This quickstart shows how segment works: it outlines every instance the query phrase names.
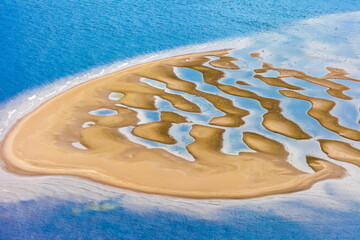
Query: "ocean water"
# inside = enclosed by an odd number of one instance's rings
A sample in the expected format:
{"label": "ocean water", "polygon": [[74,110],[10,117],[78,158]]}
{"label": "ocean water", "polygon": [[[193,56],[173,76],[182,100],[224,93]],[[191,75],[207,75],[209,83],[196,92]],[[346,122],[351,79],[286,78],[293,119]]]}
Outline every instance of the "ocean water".
{"label": "ocean water", "polygon": [[0,101],[4,101],[16,95],[21,91],[51,82],[59,78],[85,71],[98,66],[141,55],[188,45],[244,36],[256,32],[270,30],[297,20],[328,14],[360,10],[360,2],[356,0],[344,0],[340,2],[333,0],[305,1],[279,0],[275,1],[249,0],[240,1],[213,0],[204,2],[196,1],[178,1],[174,0],[162,1],[133,0],[65,1],[31,0],[0,0],[0,47],[2,55],[0,59]]}
{"label": "ocean water", "polygon": [[[217,45],[224,47],[230,44],[240,48],[237,53],[244,57],[238,61],[252,68],[256,63],[246,55],[250,51],[265,50],[264,56],[281,65],[291,61],[295,69],[305,69],[321,76],[326,72],[322,65],[330,62],[339,66],[351,66],[354,77],[359,77],[360,31],[360,17],[356,15],[341,15],[312,21],[303,31],[296,21],[326,15],[360,10],[360,1],[290,1],[244,1],[240,2],[216,1],[199,2],[195,1],[66,1],[61,2],[39,1],[18,1],[2,0],[0,4],[0,47],[2,54],[0,61],[0,102],[6,102],[27,89],[33,89],[30,95],[19,96],[31,104],[38,87],[50,84],[48,88],[57,87],[55,80],[107,64],[178,47],[232,38],[236,40]],[[299,193],[239,201],[199,201],[153,196],[117,190],[81,180],[58,177],[16,177],[0,171],[0,239],[195,239],[356,239],[360,234],[360,218],[359,169],[344,164],[349,170],[350,177],[341,182],[329,181],[317,185],[309,191]],[[359,104],[359,92],[349,90],[348,94],[354,97],[353,105],[347,105],[334,109],[333,114],[343,115],[345,107],[353,112],[340,119],[342,124],[357,128],[356,121],[360,119],[356,108]],[[1,109],[1,131],[10,126],[6,121],[5,114],[16,119],[9,108]],[[270,31],[252,41],[245,41],[241,50],[241,38],[257,35],[261,31]],[[285,108],[309,106],[294,101]],[[150,119],[157,119],[157,115],[153,113],[143,113]],[[184,76],[193,77],[194,73],[182,72]],[[306,94],[324,89],[315,87]],[[319,130],[314,128],[312,134],[316,135]],[[241,77],[249,77],[245,71]],[[39,94],[39,99],[48,99]],[[293,115],[295,119],[303,116]]]}
{"label": "ocean water", "polygon": [[[112,209],[104,209],[100,210],[91,205],[82,205],[75,202],[60,201],[56,199],[42,199],[37,201],[30,201],[0,206],[1,215],[0,222],[0,239],[81,239],[85,240],[90,239],[171,239],[177,240],[190,239],[206,240],[215,239],[249,240],[254,239],[310,239],[314,240],[333,239],[355,239],[360,233],[359,223],[360,215],[355,215],[351,212],[344,212],[314,209],[318,214],[315,221],[305,221],[301,222],[282,217],[269,213],[265,214],[257,211],[235,208],[225,213],[221,220],[208,220],[166,211],[135,212],[120,206],[116,206]],[[332,217],[329,220],[329,213]]]}

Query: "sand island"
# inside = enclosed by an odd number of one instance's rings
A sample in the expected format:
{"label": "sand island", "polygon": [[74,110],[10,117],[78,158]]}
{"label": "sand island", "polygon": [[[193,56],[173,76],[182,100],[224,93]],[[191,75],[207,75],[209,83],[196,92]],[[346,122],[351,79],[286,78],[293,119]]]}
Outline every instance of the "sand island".
{"label": "sand island", "polygon": [[[229,98],[199,89],[196,83],[179,77],[174,68],[184,68],[193,70],[201,74],[205,83],[229,95],[241,98],[251,99],[259,104],[265,112],[262,117],[261,127],[276,134],[300,141],[314,138],[295,122],[286,117],[280,105],[280,100],[263,96],[244,87],[252,85],[241,78],[235,86],[224,83],[225,71],[240,71],[241,67],[235,64],[236,58],[229,56],[230,49],[183,55],[154,61],[135,66],[86,82],[63,93],[46,102],[19,121],[7,135],[2,145],[1,157],[9,171],[20,174],[43,175],[67,175],[76,176],[118,187],[142,192],[192,198],[249,198],[275,194],[294,192],[310,188],[315,183],[327,179],[343,177],[346,173],[345,169],[334,163],[311,155],[304,156],[308,165],[314,171],[310,173],[299,170],[287,161],[290,154],[280,142],[252,131],[244,130],[238,139],[251,150],[234,155],[221,152],[224,133],[228,128],[241,128],[245,123],[244,118],[251,114],[250,110],[236,106]],[[303,88],[286,82],[286,78],[292,77],[325,87],[328,94],[334,98],[345,100],[352,99],[343,92],[349,88],[330,79],[359,82],[359,80],[346,77],[347,73],[342,69],[328,68],[329,74],[321,78],[310,76],[298,70],[276,68],[270,64],[264,62],[262,68],[254,69],[254,77],[268,85],[281,88],[278,93],[289,99],[300,99],[313,105],[307,113],[327,130],[337,134],[345,139],[360,141],[360,131],[341,125],[336,117],[330,114],[335,102],[331,100],[312,97],[301,93]],[[177,141],[169,131],[176,124],[188,124],[191,128],[188,135],[194,140],[185,148],[195,161],[189,161],[161,148],[150,148],[132,141],[118,130],[131,126],[131,135],[141,139],[167,145],[176,145]],[[360,166],[360,150],[345,142],[325,139],[318,139],[319,149],[333,159],[354,164]],[[187,114],[202,114],[206,112],[198,104],[179,93],[184,93],[204,99],[224,115],[212,117],[206,124],[189,120]],[[143,123],[139,109],[158,112],[159,120]],[[156,102],[158,98],[168,101],[178,112],[159,110]],[[267,77],[262,74],[270,70],[279,72],[279,77]],[[165,90],[147,83],[144,78],[165,86]],[[252,53],[250,57],[262,59],[260,54]]]}

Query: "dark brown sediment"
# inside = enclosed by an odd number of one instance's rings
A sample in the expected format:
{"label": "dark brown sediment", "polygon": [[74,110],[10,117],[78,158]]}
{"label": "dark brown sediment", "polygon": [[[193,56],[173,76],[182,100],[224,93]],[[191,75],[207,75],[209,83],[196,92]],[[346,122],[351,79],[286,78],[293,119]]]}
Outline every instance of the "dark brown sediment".
{"label": "dark brown sediment", "polygon": [[250,84],[244,81],[238,80],[237,82],[236,80],[236,84],[247,86],[250,86]]}
{"label": "dark brown sediment", "polygon": [[132,132],[135,136],[157,142],[167,144],[176,144],[177,142],[174,138],[169,135],[169,130],[172,124],[170,122],[166,121],[162,121],[158,122],[154,122],[138,125],[134,128]]}
{"label": "dark brown sediment", "polygon": [[265,77],[259,74],[255,74],[254,77],[264,82],[269,85],[275,86],[283,88],[285,88],[293,90],[303,90],[303,88],[287,83],[280,78],[274,77]]}
{"label": "dark brown sediment", "polygon": [[248,54],[252,57],[262,59],[261,55],[260,54],[260,53],[253,52],[253,53]]}
{"label": "dark brown sediment", "polygon": [[165,121],[173,123],[183,123],[187,122],[187,118],[178,114],[173,112],[163,111],[162,110],[160,117],[162,121]]}

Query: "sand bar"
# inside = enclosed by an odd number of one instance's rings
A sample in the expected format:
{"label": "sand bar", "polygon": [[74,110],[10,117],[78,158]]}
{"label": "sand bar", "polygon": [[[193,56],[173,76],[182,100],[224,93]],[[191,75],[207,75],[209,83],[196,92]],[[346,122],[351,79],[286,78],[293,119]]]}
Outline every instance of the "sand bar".
{"label": "sand bar", "polygon": [[[219,83],[224,74],[220,69],[242,70],[233,63],[235,58],[227,57],[228,49],[216,51],[184,55],[155,61],[131,67],[77,86],[48,101],[19,121],[8,134],[1,148],[1,156],[10,171],[20,174],[27,173],[37,175],[73,175],[122,188],[149,193],[195,198],[247,198],[298,191],[310,188],[315,183],[321,180],[344,177],[345,169],[333,163],[313,156],[306,156],[306,161],[314,173],[307,173],[299,170],[287,161],[289,154],[281,143],[254,132],[246,131],[238,141],[242,141],[254,152],[242,152],[236,155],[231,155],[221,152],[224,131],[223,127],[238,127],[244,124],[243,117],[249,114],[247,110],[234,106],[230,99],[198,90],[194,83],[180,79],[174,72],[174,67],[184,67],[193,69],[202,73],[205,82],[215,86],[227,93],[256,100],[268,111],[264,116],[263,126],[271,131],[296,139],[307,139],[311,137],[296,124],[282,115],[278,100],[262,97],[250,91]],[[189,162],[162,149],[156,148],[149,149],[140,144],[132,142],[118,131],[122,127],[133,127],[133,134],[142,138],[168,144],[177,143],[169,134],[170,125],[187,122],[186,116],[169,112],[161,112],[159,121],[140,125],[136,109],[156,110],[155,96],[167,100],[176,108],[186,113],[201,112],[201,108],[197,104],[179,95],[149,85],[141,81],[142,77],[165,83],[167,88],[201,97],[212,103],[214,107],[223,112],[224,116],[213,118],[207,126],[193,123],[189,134],[195,140],[186,147],[188,151],[194,158],[195,162]],[[108,109],[117,114],[93,115],[88,113],[99,109]],[[86,149],[73,148],[72,142],[80,142]],[[214,69],[203,65],[210,61],[210,56],[220,58],[209,63]],[[115,92],[123,94],[117,99],[107,97]],[[91,126],[83,127],[84,122],[95,122]]]}

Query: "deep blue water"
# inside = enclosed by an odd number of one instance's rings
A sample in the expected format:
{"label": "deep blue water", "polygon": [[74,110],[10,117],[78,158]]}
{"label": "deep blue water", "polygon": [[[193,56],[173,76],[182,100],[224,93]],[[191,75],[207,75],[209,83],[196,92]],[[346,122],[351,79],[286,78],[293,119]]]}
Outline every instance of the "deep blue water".
{"label": "deep blue water", "polygon": [[97,66],[144,54],[191,44],[200,43],[227,38],[244,36],[251,33],[266,30],[270,30],[298,19],[313,17],[325,14],[360,10],[360,0],[328,0],[306,1],[280,0],[246,0],[238,1],[216,0],[202,1],[172,0],[160,1],[138,0],[102,0],[92,1],[88,0],[76,1],[72,0],[62,1],[36,0],[0,0],[0,48],[1,52],[0,65],[0,102],[9,99],[25,89],[32,88],[52,81],[56,79],[90,69]]}
{"label": "deep blue water", "polygon": [[[0,240],[59,239],[177,239],[181,240],[186,239],[247,239],[320,239],[356,239],[360,234],[360,214],[352,212],[344,212],[333,210],[309,209],[317,213],[317,218],[310,222],[292,221],[269,213],[254,212],[250,210],[236,209],[229,211],[219,220],[205,220],[170,212],[152,211],[145,213],[136,213],[121,207],[111,210],[94,211],[90,210],[74,213],[73,208],[84,208],[84,204],[62,201],[55,199],[48,198],[37,201],[28,201],[4,205],[0,205]],[[309,210],[306,206],[302,208]]]}

